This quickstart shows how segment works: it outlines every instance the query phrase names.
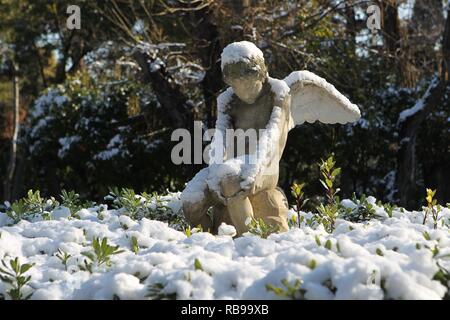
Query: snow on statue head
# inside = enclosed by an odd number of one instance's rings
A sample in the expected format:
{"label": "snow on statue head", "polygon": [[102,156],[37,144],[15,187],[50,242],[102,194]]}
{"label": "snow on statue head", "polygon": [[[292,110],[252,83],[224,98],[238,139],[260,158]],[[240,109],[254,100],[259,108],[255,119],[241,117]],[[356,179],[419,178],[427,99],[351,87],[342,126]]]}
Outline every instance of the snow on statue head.
{"label": "snow on statue head", "polygon": [[224,82],[233,88],[235,94],[244,101],[250,103],[254,102],[268,76],[267,70],[262,51],[252,43],[247,41],[242,41],[229,44],[223,51],[221,57],[221,65]]}
{"label": "snow on statue head", "polygon": [[256,45],[251,42],[247,41],[242,41],[238,42],[235,42],[228,45],[223,49],[221,56],[221,67],[223,71],[226,65],[242,61],[250,62],[250,60],[256,59],[264,63],[264,58],[263,53]]}
{"label": "snow on statue head", "polygon": [[[217,101],[218,109],[215,135],[211,145],[213,161],[208,168],[201,170],[187,185],[181,196],[184,214],[191,226],[201,225],[204,229],[216,233],[222,223],[233,225],[239,236],[248,230],[248,220],[262,218],[267,224],[276,225],[281,230],[287,230],[287,202],[283,191],[277,187],[279,172],[279,162],[285,146],[289,129],[304,122],[345,123],[356,121],[360,116],[359,109],[324,79],[308,71],[295,71],[283,80],[274,79],[268,75],[262,51],[251,42],[242,41],[230,44],[223,50],[221,64],[224,81],[230,87],[219,96]],[[246,139],[243,150],[236,149],[235,137],[228,138],[229,131],[251,133],[257,131],[255,145],[251,146]],[[248,159],[257,159],[249,163]],[[212,207],[212,215],[208,214]]]}

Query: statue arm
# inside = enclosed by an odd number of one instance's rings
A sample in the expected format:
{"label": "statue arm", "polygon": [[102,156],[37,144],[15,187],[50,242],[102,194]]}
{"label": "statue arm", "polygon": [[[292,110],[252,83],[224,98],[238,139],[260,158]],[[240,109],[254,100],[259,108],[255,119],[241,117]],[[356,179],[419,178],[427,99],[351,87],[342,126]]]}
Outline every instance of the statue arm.
{"label": "statue arm", "polygon": [[270,118],[265,129],[259,137],[257,161],[256,162],[257,169],[253,170],[254,175],[246,177],[243,189],[248,193],[252,194],[267,188],[273,188],[277,183],[279,171],[279,161],[284,149],[290,124],[290,96],[287,92],[284,96],[275,98],[274,105]]}
{"label": "statue arm", "polygon": [[229,113],[230,111],[230,105],[233,98],[233,92],[232,88],[229,88],[219,95],[217,99],[217,106],[218,110],[214,136],[211,145],[211,151],[210,155],[211,159],[211,163],[222,163],[226,158],[226,130],[232,128],[232,119]]}
{"label": "statue arm", "polygon": [[[266,127],[260,138],[258,149],[259,149],[258,160],[262,169],[259,170],[259,174],[267,175],[278,174],[278,164],[284,149],[290,124],[290,96],[288,93],[282,97],[276,98],[274,102],[274,107],[272,111],[270,119]],[[272,167],[274,163],[276,168],[268,168],[271,169],[276,169],[276,173],[272,170],[266,171],[269,166]]]}

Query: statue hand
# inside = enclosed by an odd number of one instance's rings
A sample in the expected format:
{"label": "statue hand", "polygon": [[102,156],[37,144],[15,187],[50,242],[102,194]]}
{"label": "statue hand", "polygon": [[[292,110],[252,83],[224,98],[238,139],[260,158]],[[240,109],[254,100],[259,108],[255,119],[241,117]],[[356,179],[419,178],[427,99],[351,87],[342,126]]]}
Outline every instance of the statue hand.
{"label": "statue hand", "polygon": [[[241,187],[241,190],[235,195],[238,196],[243,197],[247,197],[255,193],[256,187],[256,186],[255,182],[252,182],[243,187]],[[243,179],[242,181],[244,181]]]}
{"label": "statue hand", "polygon": [[221,191],[221,196],[226,199],[237,197],[247,197],[255,192],[255,182],[247,183],[243,186],[242,183],[245,182],[246,178],[245,179],[241,176],[237,175],[229,175],[224,178],[220,183]]}

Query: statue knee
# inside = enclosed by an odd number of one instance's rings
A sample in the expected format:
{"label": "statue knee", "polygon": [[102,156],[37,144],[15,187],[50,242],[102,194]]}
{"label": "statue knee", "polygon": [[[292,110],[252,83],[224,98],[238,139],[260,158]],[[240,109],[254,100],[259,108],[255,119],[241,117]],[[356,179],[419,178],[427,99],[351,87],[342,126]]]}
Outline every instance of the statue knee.
{"label": "statue knee", "polygon": [[191,224],[198,224],[199,221],[207,214],[207,210],[208,208],[204,202],[200,201],[201,202],[183,202],[182,209],[183,209],[183,213],[187,221]]}
{"label": "statue knee", "polygon": [[255,214],[256,217],[275,216],[287,216],[288,206],[287,200],[283,192],[277,189],[270,189],[268,190],[264,190],[250,197],[250,200],[254,208]]}
{"label": "statue knee", "polygon": [[183,203],[183,213],[188,223],[190,224],[194,221],[192,220],[196,220],[196,209],[194,204],[192,203]]}

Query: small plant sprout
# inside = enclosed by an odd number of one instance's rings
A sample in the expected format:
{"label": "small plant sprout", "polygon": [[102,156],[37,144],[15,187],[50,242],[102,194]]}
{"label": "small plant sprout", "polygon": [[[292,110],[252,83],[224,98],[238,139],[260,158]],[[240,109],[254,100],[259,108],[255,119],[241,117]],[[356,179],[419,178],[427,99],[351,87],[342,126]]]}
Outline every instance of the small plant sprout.
{"label": "small plant sprout", "polygon": [[32,276],[25,276],[25,273],[35,264],[21,264],[17,256],[15,259],[9,260],[9,264],[3,260],[1,261],[2,267],[0,267],[0,279],[7,284],[12,287],[7,293],[12,300],[27,300],[31,297],[33,293],[31,293],[25,296],[22,289],[30,282]]}
{"label": "small plant sprout", "polygon": [[134,236],[132,236],[131,239],[131,250],[136,254],[137,254],[139,250],[139,246],[137,238]]}
{"label": "small plant sprout", "polygon": [[272,292],[276,295],[280,297],[287,298],[294,300],[304,299],[304,295],[306,292],[305,290],[301,288],[303,282],[302,281],[297,279],[292,283],[288,283],[290,282],[286,279],[282,279],[280,283],[284,286],[282,287],[278,287],[271,284],[267,284],[266,286],[266,290],[270,292]]}
{"label": "small plant sprout", "polygon": [[426,231],[425,230],[422,234],[425,239],[425,240],[430,241],[431,239],[431,238],[428,232]]}
{"label": "small plant sprout", "polygon": [[336,195],[340,190],[339,188],[335,188],[335,182],[341,171],[341,168],[335,168],[335,161],[333,155],[330,155],[326,161],[322,160],[323,161],[319,164],[320,172],[323,178],[320,181],[326,191],[327,205],[321,204],[317,207],[318,213],[316,216],[316,221],[324,226],[327,231],[331,233],[335,228],[335,224],[339,211],[339,199]]}
{"label": "small plant sprout", "polygon": [[176,300],[177,296],[176,292],[170,293],[166,293],[164,292],[165,286],[163,283],[157,282],[158,283],[151,284],[148,289],[148,293],[146,297],[152,300]]}
{"label": "small plant sprout", "polygon": [[321,246],[321,243],[320,238],[317,234],[315,237],[315,241],[318,246]]}
{"label": "small plant sprout", "polygon": [[303,189],[305,185],[305,183],[301,183],[301,184],[294,183],[291,187],[291,193],[295,200],[295,208],[297,215],[297,219],[298,225],[300,228],[303,219],[300,215],[301,210],[304,206],[309,200],[310,199],[305,198],[305,195]]}
{"label": "small plant sprout", "polygon": [[265,239],[271,234],[279,231],[279,227],[274,225],[268,224],[261,218],[257,219],[253,218],[248,218],[246,222],[249,232],[262,238]]}
{"label": "small plant sprout", "polygon": [[436,190],[428,189],[427,187],[426,191],[427,195],[426,197],[427,205],[424,209],[424,215],[423,224],[425,225],[429,214],[430,215],[431,215],[433,219],[434,225],[433,223],[434,229],[437,229],[439,217],[439,213],[440,213],[442,209],[441,206],[437,204],[437,200],[434,197],[436,193]]}
{"label": "small plant sprout", "polygon": [[318,223],[323,225],[326,231],[330,233],[334,231],[336,222],[336,219],[338,215],[338,207],[336,204],[330,205],[326,205],[320,204],[317,208],[319,214],[316,216],[316,220]]}
{"label": "small plant sprout", "polygon": [[58,251],[55,255],[62,263],[64,265],[66,272],[68,269],[68,265],[67,265],[69,258],[73,257],[72,256],[66,252],[60,249],[58,249]]}
{"label": "small plant sprout", "polygon": [[312,259],[308,264],[308,267],[313,270],[316,268],[317,264],[316,260]]}
{"label": "small plant sprout", "polygon": [[187,237],[191,237],[192,235],[196,233],[203,232],[203,229],[201,225],[196,226],[198,227],[191,228],[191,226],[187,226],[184,230],[184,232]]}
{"label": "small plant sprout", "polygon": [[384,204],[383,205],[384,209],[387,214],[388,214],[389,218],[392,218],[393,216],[393,212],[395,208],[396,210],[396,206],[394,205],[392,205],[388,203]]}
{"label": "small plant sprout", "polygon": [[19,199],[13,203],[9,206],[7,206],[7,210],[6,213],[9,218],[12,219],[14,224],[18,223],[19,222],[26,217],[27,211],[28,213],[27,207],[24,200],[23,199]]}
{"label": "small plant sprout", "polygon": [[110,190],[110,196],[113,200],[113,207],[117,209],[123,208],[128,215],[134,219],[138,219],[145,216],[145,207],[143,206],[144,198],[138,195],[131,189],[123,189],[119,190],[118,188],[113,188],[115,189]]}
{"label": "small plant sprout", "polygon": [[449,289],[450,283],[450,271],[449,271],[445,268],[437,261],[436,263],[439,269],[437,273],[434,275],[433,279],[438,281],[445,287],[449,288],[446,293],[443,299],[446,300],[450,300],[450,287]]}
{"label": "small plant sprout", "polygon": [[124,252],[124,250],[119,250],[119,246],[112,246],[108,244],[106,236],[104,237],[101,242],[98,238],[94,237],[92,242],[93,252],[82,252],[83,255],[90,259],[90,263],[85,261],[85,265],[83,269],[88,271],[92,273],[92,267],[95,262],[97,266],[105,265],[109,267],[111,266],[111,256]]}
{"label": "small plant sprout", "polygon": [[66,190],[62,190],[60,197],[62,202],[62,205],[68,208],[69,209],[71,213],[71,217],[75,218],[79,218],[80,217],[75,214],[80,210],[84,207],[83,206],[81,202],[79,194],[78,194],[73,191],[71,191],[67,192]]}
{"label": "small plant sprout", "polygon": [[[292,228],[300,226],[301,224],[297,222],[298,220],[297,216],[296,215],[292,215],[288,220],[288,223],[289,229],[293,229]],[[302,221],[304,220],[303,218]]]}
{"label": "small plant sprout", "polygon": [[202,265],[199,260],[199,259],[196,258],[194,262],[194,266],[195,270],[199,270],[203,271],[203,269]]}
{"label": "small plant sprout", "polygon": [[334,155],[330,155],[326,161],[322,160],[320,166],[320,172],[323,178],[324,179],[320,179],[321,184],[323,185],[326,191],[326,196],[329,205],[337,203],[336,195],[340,190],[339,188],[335,188],[335,181],[341,172],[341,168],[335,168],[335,164]]}

